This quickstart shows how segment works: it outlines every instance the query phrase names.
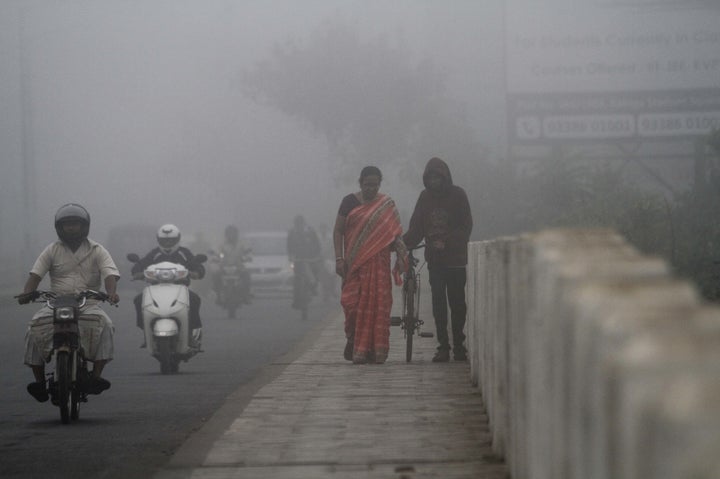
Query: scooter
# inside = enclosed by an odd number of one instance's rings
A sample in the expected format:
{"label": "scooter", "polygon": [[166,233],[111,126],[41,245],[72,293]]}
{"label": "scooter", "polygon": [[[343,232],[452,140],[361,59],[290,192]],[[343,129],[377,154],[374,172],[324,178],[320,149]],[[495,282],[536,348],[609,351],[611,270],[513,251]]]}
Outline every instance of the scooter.
{"label": "scooter", "polygon": [[[144,289],[142,295],[142,311],[145,339],[152,356],[159,361],[161,374],[173,374],[178,372],[180,361],[186,362],[202,350],[200,332],[191,337],[189,329],[189,287],[184,283],[189,276],[189,270],[183,265],[170,262],[161,262],[147,266],[143,273],[144,279],[148,284]],[[137,254],[131,253],[126,256],[129,261],[136,263],[141,260]],[[195,255],[196,260],[201,263],[207,260],[207,255]]]}

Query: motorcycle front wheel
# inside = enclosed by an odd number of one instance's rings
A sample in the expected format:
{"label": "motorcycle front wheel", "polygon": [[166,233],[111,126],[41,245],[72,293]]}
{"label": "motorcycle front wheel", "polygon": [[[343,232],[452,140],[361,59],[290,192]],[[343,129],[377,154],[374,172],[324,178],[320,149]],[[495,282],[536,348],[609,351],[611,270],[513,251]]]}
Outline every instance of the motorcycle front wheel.
{"label": "motorcycle front wheel", "polygon": [[81,398],[81,393],[77,384],[72,388],[71,395],[71,403],[70,414],[72,420],[79,420],[79,413]]}
{"label": "motorcycle front wheel", "polygon": [[56,360],[56,372],[55,379],[57,383],[57,389],[60,413],[62,423],[66,424],[70,422],[71,416],[72,390],[72,375],[70,355],[66,352],[58,352]]}
{"label": "motorcycle front wheel", "polygon": [[163,374],[170,374],[177,373],[179,369],[179,361],[174,358],[172,343],[174,340],[170,337],[156,338],[157,342],[158,357],[160,364],[160,372]]}

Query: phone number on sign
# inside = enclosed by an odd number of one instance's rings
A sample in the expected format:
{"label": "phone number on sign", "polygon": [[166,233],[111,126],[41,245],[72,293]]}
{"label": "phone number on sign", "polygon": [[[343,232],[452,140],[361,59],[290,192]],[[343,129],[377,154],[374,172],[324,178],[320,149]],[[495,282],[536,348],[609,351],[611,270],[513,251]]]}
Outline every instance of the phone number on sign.
{"label": "phone number on sign", "polygon": [[706,134],[715,129],[720,129],[720,111],[715,112],[696,112],[674,113],[644,114],[638,116],[638,136],[655,137],[661,136],[690,135]]}
{"label": "phone number on sign", "polygon": [[573,116],[551,116],[543,119],[543,137],[551,139],[581,139],[604,138],[627,138],[635,135],[635,123],[633,115],[575,115]]}

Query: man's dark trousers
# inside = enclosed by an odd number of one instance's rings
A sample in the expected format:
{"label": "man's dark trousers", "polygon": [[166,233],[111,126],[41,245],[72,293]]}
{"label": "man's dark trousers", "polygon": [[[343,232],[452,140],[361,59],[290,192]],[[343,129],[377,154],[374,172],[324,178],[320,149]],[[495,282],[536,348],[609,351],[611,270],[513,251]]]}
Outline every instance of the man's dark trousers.
{"label": "man's dark trousers", "polygon": [[461,354],[467,352],[464,345],[465,337],[463,330],[466,320],[467,308],[465,296],[466,274],[466,267],[454,267],[434,266],[429,268],[429,280],[431,288],[433,316],[436,323],[437,336],[439,343],[438,350],[450,350],[448,331],[448,302],[450,309],[450,314],[455,354]]}

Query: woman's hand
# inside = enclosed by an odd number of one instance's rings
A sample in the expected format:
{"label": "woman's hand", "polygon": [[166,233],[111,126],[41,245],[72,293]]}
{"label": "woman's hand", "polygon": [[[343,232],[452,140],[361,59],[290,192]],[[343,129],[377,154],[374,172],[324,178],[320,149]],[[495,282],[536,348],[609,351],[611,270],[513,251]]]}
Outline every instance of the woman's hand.
{"label": "woman's hand", "polygon": [[337,275],[344,279],[346,272],[346,263],[344,258],[336,258],[335,270]]}
{"label": "woman's hand", "polygon": [[408,270],[408,259],[407,255],[404,256],[398,253],[396,261],[396,264],[400,271],[404,273]]}

